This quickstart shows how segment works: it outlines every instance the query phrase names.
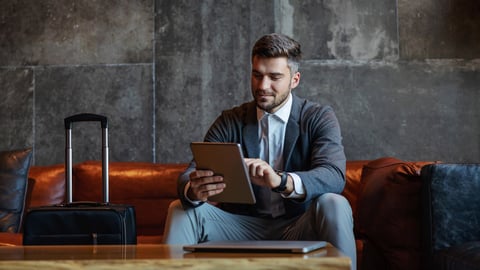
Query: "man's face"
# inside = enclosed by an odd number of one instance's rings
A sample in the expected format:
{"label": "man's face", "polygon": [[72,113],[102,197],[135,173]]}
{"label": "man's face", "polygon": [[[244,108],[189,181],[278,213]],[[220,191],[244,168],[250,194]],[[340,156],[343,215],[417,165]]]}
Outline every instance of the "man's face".
{"label": "man's face", "polygon": [[255,56],[252,61],[251,87],[253,96],[259,108],[270,113],[274,113],[286,102],[291,90],[298,85],[300,78],[300,73],[297,72],[291,76],[286,57],[266,58]]}

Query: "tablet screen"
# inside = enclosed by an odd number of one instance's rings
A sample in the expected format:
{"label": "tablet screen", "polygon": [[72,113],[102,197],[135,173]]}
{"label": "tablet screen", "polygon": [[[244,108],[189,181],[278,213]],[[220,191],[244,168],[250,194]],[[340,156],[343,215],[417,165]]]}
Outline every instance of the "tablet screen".
{"label": "tablet screen", "polygon": [[205,169],[212,170],[215,174],[223,176],[226,186],[222,193],[209,197],[209,201],[219,202],[238,203],[255,204],[255,199],[248,172],[244,159],[240,144],[234,143],[193,142],[191,144],[191,148],[197,169]]}

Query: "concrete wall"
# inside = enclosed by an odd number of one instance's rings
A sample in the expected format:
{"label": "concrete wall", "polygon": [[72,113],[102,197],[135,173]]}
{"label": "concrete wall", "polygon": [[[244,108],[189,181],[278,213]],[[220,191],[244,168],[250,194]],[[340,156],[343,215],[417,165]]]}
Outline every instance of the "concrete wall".
{"label": "concrete wall", "polygon": [[[301,96],[333,106],[341,123],[346,154],[349,160],[372,159],[384,156],[392,156],[408,160],[438,160],[454,162],[480,162],[480,2],[464,0],[420,0],[415,2],[404,0],[158,0],[35,0],[0,0],[0,149],[34,147],[34,165],[61,164],[64,160],[64,117],[81,112],[104,114],[110,119],[110,161],[187,162],[190,158],[189,142],[201,140],[212,122],[222,110],[249,100],[250,49],[256,39],[265,33],[280,32],[290,35],[302,43],[304,54],[301,85],[294,91]],[[73,128],[74,161],[100,158],[100,126],[81,122]]]}

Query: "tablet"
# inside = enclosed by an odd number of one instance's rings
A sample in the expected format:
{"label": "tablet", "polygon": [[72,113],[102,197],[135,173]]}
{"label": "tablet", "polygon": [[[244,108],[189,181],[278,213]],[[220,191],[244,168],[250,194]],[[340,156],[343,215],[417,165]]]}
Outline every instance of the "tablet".
{"label": "tablet", "polygon": [[255,198],[252,187],[247,168],[245,164],[242,150],[240,144],[234,143],[198,142],[191,142],[191,148],[197,169],[206,169],[211,170],[217,175],[222,175],[226,186],[222,193],[209,197],[209,200],[215,202],[241,203],[248,204],[255,204]]}

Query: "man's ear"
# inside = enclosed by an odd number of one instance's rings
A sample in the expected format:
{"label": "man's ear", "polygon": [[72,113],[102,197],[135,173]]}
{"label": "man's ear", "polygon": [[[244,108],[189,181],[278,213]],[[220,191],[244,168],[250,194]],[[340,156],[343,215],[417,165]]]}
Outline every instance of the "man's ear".
{"label": "man's ear", "polygon": [[291,80],[291,84],[290,88],[293,89],[299,85],[301,74],[300,76],[300,72],[296,72],[292,77]]}

